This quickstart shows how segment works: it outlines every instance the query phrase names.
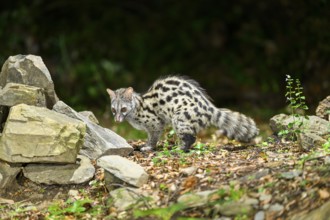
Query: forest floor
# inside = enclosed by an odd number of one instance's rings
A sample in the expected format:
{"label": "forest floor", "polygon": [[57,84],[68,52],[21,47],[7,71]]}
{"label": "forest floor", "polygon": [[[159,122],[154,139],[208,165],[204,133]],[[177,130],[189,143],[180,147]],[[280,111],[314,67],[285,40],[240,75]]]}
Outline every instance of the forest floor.
{"label": "forest floor", "polygon": [[[18,178],[18,184],[0,197],[0,219],[221,219],[225,220],[266,219],[291,219],[294,215],[307,213],[330,200],[330,167],[329,150],[322,148],[316,149],[312,152],[303,152],[295,142],[286,142],[275,137],[271,137],[259,144],[243,145],[210,135],[209,139],[203,138],[199,139],[188,154],[176,149],[176,139],[172,132],[168,132],[165,139],[160,143],[157,152],[143,153],[137,150],[144,143],[140,141],[129,141],[135,150],[128,158],[141,165],[149,175],[149,182],[141,187],[142,191],[149,196],[149,200],[145,200],[137,206],[133,206],[129,209],[123,211],[114,206],[114,202],[104,184],[104,173],[99,168],[96,176],[89,184],[81,185],[57,186],[37,185],[22,176]],[[214,190],[218,191],[204,205],[192,207],[182,206],[176,200],[184,194],[201,192],[207,190]],[[244,205],[253,208],[245,211],[243,207],[235,213],[227,214],[220,207],[225,204],[243,205],[239,201],[244,201]],[[227,209],[235,209],[227,205]]]}

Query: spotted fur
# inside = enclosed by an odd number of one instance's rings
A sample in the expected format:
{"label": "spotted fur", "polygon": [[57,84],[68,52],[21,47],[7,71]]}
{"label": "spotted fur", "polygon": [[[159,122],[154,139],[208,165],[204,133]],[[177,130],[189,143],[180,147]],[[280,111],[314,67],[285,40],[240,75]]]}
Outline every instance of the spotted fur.
{"label": "spotted fur", "polygon": [[210,98],[196,81],[184,77],[176,76],[170,76],[156,80],[146,93],[142,95],[134,92],[133,88],[122,88],[114,91],[106,89],[111,99],[111,108],[116,121],[120,122],[124,120],[128,121],[131,125],[137,129],[146,131],[148,134],[148,142],[141,150],[146,151],[154,149],[166,125],[171,125],[176,131],[183,144],[182,149],[187,151],[195,141],[196,134],[202,129],[211,125],[218,127],[224,135],[231,139],[235,139],[242,142],[249,142],[257,135],[259,131],[253,119],[240,113],[225,109],[215,107]]}

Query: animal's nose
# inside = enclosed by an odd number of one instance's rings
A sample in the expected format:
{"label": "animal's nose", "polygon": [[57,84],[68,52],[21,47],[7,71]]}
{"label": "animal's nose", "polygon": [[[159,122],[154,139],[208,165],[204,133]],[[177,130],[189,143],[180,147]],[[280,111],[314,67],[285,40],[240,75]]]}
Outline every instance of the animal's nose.
{"label": "animal's nose", "polygon": [[122,117],[120,115],[116,115],[115,120],[117,122],[122,122]]}

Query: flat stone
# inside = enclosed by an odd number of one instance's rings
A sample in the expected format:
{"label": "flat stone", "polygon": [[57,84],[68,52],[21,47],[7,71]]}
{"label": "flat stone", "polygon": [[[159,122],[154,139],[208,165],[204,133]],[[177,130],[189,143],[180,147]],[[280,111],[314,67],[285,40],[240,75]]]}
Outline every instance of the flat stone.
{"label": "flat stone", "polygon": [[142,192],[138,189],[130,187],[126,187],[128,188],[120,188],[110,191],[110,194],[113,199],[113,204],[117,209],[119,211],[123,211],[133,207],[135,207],[135,208],[140,205],[143,205],[143,200],[142,202],[141,197],[143,197]]}
{"label": "flat stone", "polygon": [[249,174],[239,179],[242,181],[250,181],[254,180],[259,179],[269,174],[270,172],[270,170],[268,169],[262,169],[258,171],[251,174]]}
{"label": "flat stone", "polygon": [[64,114],[72,118],[80,120],[84,122],[87,126],[87,132],[85,136],[84,143],[79,153],[88,157],[91,159],[96,159],[102,156],[109,155],[117,155],[126,156],[132,152],[133,150],[132,146],[129,145],[126,140],[110,130],[102,127],[90,121],[90,119],[83,115],[78,113],[70,107],[63,102],[62,101],[58,101],[53,108],[54,111]]}
{"label": "flat stone", "polygon": [[49,72],[41,57],[33,55],[16,55],[14,56],[10,56],[5,62],[2,68],[0,76],[0,87],[4,88],[5,85],[10,82],[22,84],[38,87],[44,89],[46,97],[47,108],[51,108],[58,100],[58,99],[54,89],[54,84],[52,80]]}
{"label": "flat stone", "polygon": [[302,129],[301,127],[297,127],[297,125],[294,126],[295,129],[298,129],[312,133],[322,136],[329,134],[328,130],[327,130],[330,124],[330,122],[319,117],[315,116],[308,116],[308,119],[302,116],[298,117],[297,116],[294,120],[292,116],[283,114],[273,116],[270,120],[270,126],[273,131],[277,133],[284,128],[288,129],[288,125],[289,123],[293,123],[293,120],[300,121],[302,121],[303,125]]}
{"label": "flat stone", "polygon": [[223,204],[217,204],[215,208],[215,209],[223,215],[228,216],[246,215],[250,215],[253,211],[253,207],[250,205],[240,201],[230,201],[232,202],[227,202]]}
{"label": "flat stone", "polygon": [[0,105],[3,106],[12,106],[23,103],[25,104],[37,106],[46,107],[46,98],[43,89],[37,87],[20,84],[14,83],[7,83],[3,89],[0,89]]}
{"label": "flat stone", "polygon": [[278,203],[274,203],[276,204],[272,204],[269,208],[268,210],[271,211],[276,212],[280,212],[284,210],[284,206]]}
{"label": "flat stone", "polygon": [[282,178],[287,179],[293,179],[301,175],[302,173],[302,171],[300,170],[291,170],[293,171],[284,172],[280,174]]}
{"label": "flat stone", "polygon": [[22,169],[22,168],[21,164],[11,164],[0,160],[0,189],[4,189],[7,188],[12,187],[13,183],[16,181],[16,177],[18,174]]}
{"label": "flat stone", "polygon": [[301,121],[303,125],[300,127],[296,124],[293,125],[293,129],[299,129],[301,132],[298,137],[300,143],[302,148],[306,150],[310,150],[316,146],[320,146],[325,143],[327,138],[328,138],[329,134],[328,128],[330,127],[330,122],[326,120],[316,116],[308,116],[308,118],[302,117],[303,116],[293,118],[292,116],[283,114],[278,114],[280,115],[276,115],[270,119],[270,126],[274,133],[278,133],[280,131],[284,129],[289,129],[288,125],[294,121]]}
{"label": "flat stone", "polygon": [[116,155],[109,155],[107,156],[103,156],[97,160],[97,165],[103,168],[108,172],[112,174],[118,178],[134,186],[141,187],[142,185],[147,183],[149,175],[148,175],[140,165],[123,157]]}
{"label": "flat stone", "polygon": [[50,110],[46,108],[31,106],[24,104],[19,104],[11,108],[1,136],[0,137],[0,159],[8,162],[17,163],[75,163],[77,155],[82,145],[86,129],[85,124],[79,120],[73,119],[67,116]]}
{"label": "flat stone", "polygon": [[194,193],[188,193],[180,196],[177,201],[180,203],[181,203],[187,207],[191,207],[189,208],[203,206],[210,202],[212,197],[212,195],[216,194],[217,190],[205,190],[207,191],[203,191]]}
{"label": "flat stone", "polygon": [[197,169],[197,167],[192,166],[190,167],[183,168],[179,171],[183,174],[189,176],[195,173],[196,173]]}
{"label": "flat stone", "polygon": [[265,218],[265,212],[263,211],[259,211],[255,214],[254,219],[255,220],[264,220]]}
{"label": "flat stone", "polygon": [[87,182],[92,179],[95,173],[95,169],[90,160],[86,157],[79,155],[75,164],[67,164],[63,165],[59,164],[28,164],[23,170],[24,176],[34,182],[41,184],[45,184],[49,185],[56,184],[79,184]]}

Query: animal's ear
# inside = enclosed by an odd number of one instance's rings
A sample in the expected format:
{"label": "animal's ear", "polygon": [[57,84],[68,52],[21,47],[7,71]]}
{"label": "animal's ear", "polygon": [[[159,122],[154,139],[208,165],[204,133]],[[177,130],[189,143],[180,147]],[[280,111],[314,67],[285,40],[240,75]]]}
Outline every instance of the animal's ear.
{"label": "animal's ear", "polygon": [[108,88],[106,90],[109,95],[111,99],[115,99],[116,97],[116,95],[114,91]]}
{"label": "animal's ear", "polygon": [[134,91],[132,87],[127,87],[129,88],[126,88],[123,94],[124,97],[128,99],[132,99],[132,95]]}

